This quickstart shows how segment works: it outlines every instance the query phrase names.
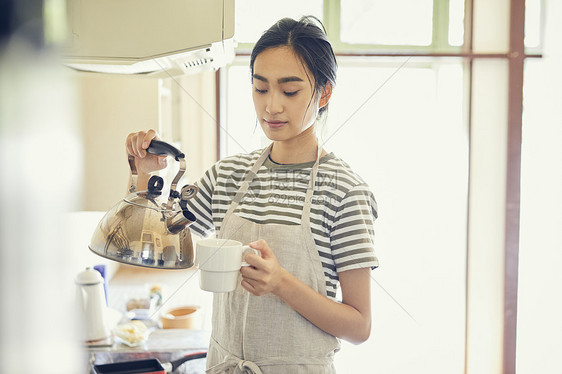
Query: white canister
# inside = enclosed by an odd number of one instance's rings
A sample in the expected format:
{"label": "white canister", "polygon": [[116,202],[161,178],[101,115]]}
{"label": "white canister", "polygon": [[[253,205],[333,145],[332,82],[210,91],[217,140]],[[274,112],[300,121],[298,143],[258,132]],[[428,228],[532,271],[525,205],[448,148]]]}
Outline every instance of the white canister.
{"label": "white canister", "polygon": [[79,316],[83,327],[81,336],[86,341],[93,341],[108,338],[110,334],[106,322],[106,311],[107,309],[104,290],[104,283],[103,278],[97,270],[91,268],[87,268],[76,276],[75,280],[77,293],[77,304]]}

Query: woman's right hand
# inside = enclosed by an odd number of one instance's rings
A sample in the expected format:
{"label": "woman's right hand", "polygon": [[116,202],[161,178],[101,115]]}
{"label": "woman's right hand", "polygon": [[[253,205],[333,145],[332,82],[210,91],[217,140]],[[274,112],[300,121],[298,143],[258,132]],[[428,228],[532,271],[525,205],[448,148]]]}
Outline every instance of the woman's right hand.
{"label": "woman's right hand", "polygon": [[152,172],[163,169],[167,166],[166,157],[168,156],[159,156],[151,154],[146,151],[153,139],[159,139],[157,132],[151,129],[146,132],[142,131],[129,134],[126,140],[126,146],[127,154],[134,156],[136,168],[138,173],[150,174]]}

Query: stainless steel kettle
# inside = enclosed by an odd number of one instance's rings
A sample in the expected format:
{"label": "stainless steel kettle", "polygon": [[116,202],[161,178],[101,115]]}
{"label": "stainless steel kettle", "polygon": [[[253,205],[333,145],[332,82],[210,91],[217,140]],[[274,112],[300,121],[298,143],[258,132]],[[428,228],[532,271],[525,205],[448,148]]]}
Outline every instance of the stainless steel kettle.
{"label": "stainless steel kettle", "polygon": [[187,207],[187,200],[195,196],[198,190],[196,186],[186,184],[178,193],[176,186],[186,169],[185,155],[178,149],[163,141],[153,140],[146,152],[158,155],[170,155],[180,163],[180,167],[171,184],[167,199],[161,195],[165,180],[155,175],[149,179],[147,191],[136,192],[137,186],[137,172],[133,156],[129,156],[129,162],[132,178],[128,196],[117,204],[102,218],[94,232],[89,248],[98,255],[127,264],[162,269],[184,269],[192,266],[194,254],[191,236],[188,226],[197,220]]}

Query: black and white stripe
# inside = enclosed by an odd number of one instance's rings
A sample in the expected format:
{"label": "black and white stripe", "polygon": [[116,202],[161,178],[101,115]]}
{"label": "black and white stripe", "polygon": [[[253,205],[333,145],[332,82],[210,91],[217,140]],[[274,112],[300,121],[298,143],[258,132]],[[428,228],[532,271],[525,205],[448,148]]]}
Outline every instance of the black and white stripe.
{"label": "black and white stripe", "polygon": [[[377,206],[373,194],[363,180],[343,161],[330,153],[320,160],[310,216],[311,229],[322,263],[326,279],[327,291],[330,298],[335,299],[338,285],[338,272],[367,267],[375,268],[379,265],[373,247],[374,230],[373,223],[377,216]],[[262,224],[277,224],[300,225],[303,206],[313,162],[294,165],[279,165],[267,159],[251,182],[248,191],[234,212],[241,217]],[[223,159],[210,168],[196,184],[199,188],[199,193],[189,201],[189,207],[198,219],[190,228],[195,234],[205,237],[215,231],[219,231],[224,217],[233,198],[249,170],[259,157],[263,150],[258,150],[248,154],[242,154]]]}

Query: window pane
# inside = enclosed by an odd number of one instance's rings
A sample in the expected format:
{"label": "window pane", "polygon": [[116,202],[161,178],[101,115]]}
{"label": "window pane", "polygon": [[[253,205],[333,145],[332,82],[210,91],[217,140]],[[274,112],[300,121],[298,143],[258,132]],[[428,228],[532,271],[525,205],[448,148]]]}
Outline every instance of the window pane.
{"label": "window pane", "polygon": [[455,46],[460,46],[464,44],[464,12],[465,0],[449,0],[449,22],[448,41],[450,45]]}
{"label": "window pane", "polygon": [[[525,65],[524,86],[523,139],[522,145],[520,235],[517,326],[517,373],[524,374],[547,373],[562,373],[562,361],[557,357],[562,350],[562,341],[560,337],[562,330],[562,301],[560,297],[562,281],[562,229],[562,193],[562,174],[560,166],[562,162],[562,149],[559,144],[562,137],[562,111],[560,104],[562,97],[559,88],[562,77],[559,67],[560,59],[527,59]],[[562,56],[560,32],[561,28],[558,22],[558,36],[554,35],[556,56]]]}
{"label": "window pane", "polygon": [[341,40],[346,43],[355,44],[407,45],[415,45],[422,46],[431,44],[432,38],[433,0],[395,0],[391,1],[385,0],[341,0]]}
{"label": "window pane", "polygon": [[541,27],[542,29],[541,14],[542,11],[541,6],[542,0],[525,0],[525,47],[530,48],[535,48],[540,47],[541,43]]}
{"label": "window pane", "polygon": [[285,17],[289,17],[297,19],[304,15],[313,15],[322,20],[323,14],[323,0],[309,0],[305,1],[299,0],[286,0],[282,1],[264,0],[236,0],[235,15],[235,40],[240,43],[254,43],[258,40],[262,33],[277,21]]}
{"label": "window pane", "polygon": [[338,372],[371,372],[367,369],[373,367],[380,373],[406,373],[461,374],[464,369],[467,186],[468,176],[468,131],[462,120],[463,76],[461,63],[455,63],[403,68],[385,83],[401,63],[350,65],[340,60],[339,78],[330,104],[327,128],[322,136],[327,151],[332,151],[351,165],[370,185],[378,202],[379,218],[375,224],[375,245],[381,266],[372,272],[373,331],[369,340],[358,347],[347,344],[335,357]]}
{"label": "window pane", "polygon": [[[402,61],[393,60],[384,63],[340,57],[337,85],[331,101],[326,124],[319,134],[326,150],[342,158],[371,186],[379,204],[379,220],[375,223],[377,253],[382,265],[372,273],[373,334],[367,342],[357,346],[346,344],[335,356],[337,372],[368,372],[374,364],[380,373],[407,373],[458,374],[463,372],[464,363],[467,189],[468,181],[468,130],[463,124],[463,72],[461,63],[428,64],[416,67],[407,66],[399,71],[369,100],[371,96],[395,70]],[[259,126],[254,132],[255,116],[251,96],[247,63],[242,66],[228,68],[228,89],[226,126],[229,136],[220,135],[226,146],[222,149],[221,158],[237,152],[251,151],[268,143]],[[413,316],[414,321],[403,309]]]}

